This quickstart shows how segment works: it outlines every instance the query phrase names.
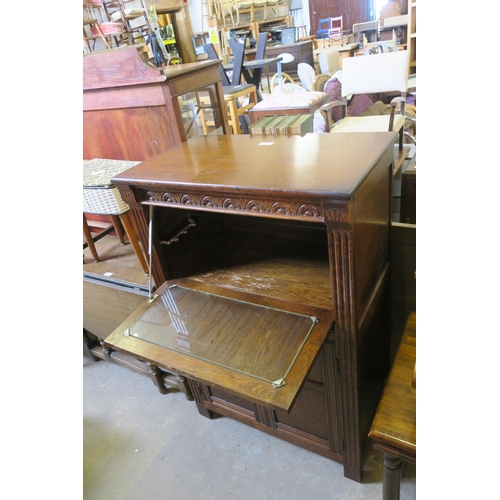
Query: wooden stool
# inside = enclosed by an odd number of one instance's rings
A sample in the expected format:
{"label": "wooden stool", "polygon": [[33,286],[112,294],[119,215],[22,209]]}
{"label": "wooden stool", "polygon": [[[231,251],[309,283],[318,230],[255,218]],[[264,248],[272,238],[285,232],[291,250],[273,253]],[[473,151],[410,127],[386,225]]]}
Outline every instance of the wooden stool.
{"label": "wooden stool", "polygon": [[[100,260],[95,246],[95,242],[112,232],[114,228],[121,244],[124,245],[125,241],[118,217],[116,216],[110,216],[112,220],[112,225],[105,222],[97,221],[92,221],[90,225],[83,213],[83,232],[86,243],[83,247],[84,249],[88,246],[96,263]],[[90,227],[97,227],[103,229],[95,236],[93,236]]]}
{"label": "wooden stool", "polygon": [[140,162],[104,159],[94,159],[83,163],[83,233],[89,248],[95,260],[100,261],[94,243],[98,239],[92,237],[85,214],[105,215],[110,216],[113,223],[111,227],[107,229],[108,233],[114,227],[121,242],[124,242],[116,217],[121,223],[144,272],[149,275],[149,269],[147,263],[133,227],[129,206],[123,200],[117,187],[112,184],[110,178],[138,164]]}
{"label": "wooden stool", "polygon": [[[241,129],[239,120],[240,116],[244,116],[248,114],[248,110],[254,107],[257,103],[257,95],[256,86],[252,84],[246,84],[242,85],[223,87],[225,101],[228,107],[228,120],[229,124],[232,128],[233,134],[237,135],[241,133]],[[248,103],[241,106],[239,99],[244,97],[248,97]]]}

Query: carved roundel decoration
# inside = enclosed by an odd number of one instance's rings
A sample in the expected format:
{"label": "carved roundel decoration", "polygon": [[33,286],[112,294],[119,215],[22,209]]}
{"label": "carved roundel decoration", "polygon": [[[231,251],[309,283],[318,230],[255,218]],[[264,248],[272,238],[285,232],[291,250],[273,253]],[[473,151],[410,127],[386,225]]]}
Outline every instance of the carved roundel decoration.
{"label": "carved roundel decoration", "polygon": [[292,210],[288,207],[290,206],[282,205],[278,202],[271,204],[271,207],[270,212],[273,213],[288,215],[292,215]]}
{"label": "carved roundel decoration", "polygon": [[266,211],[265,207],[260,203],[254,200],[252,200],[246,203],[245,209],[248,211],[265,213]]}
{"label": "carved roundel decoration", "polygon": [[227,209],[236,210],[241,210],[241,207],[237,200],[236,200],[232,198],[228,198],[223,201],[223,208]]}
{"label": "carved roundel decoration", "polygon": [[194,198],[189,194],[186,194],[182,196],[180,200],[180,203],[184,205],[191,205],[193,206],[198,205],[198,204]]}
{"label": "carved roundel decoration", "polygon": [[302,205],[298,207],[297,211],[297,215],[316,218],[321,217],[321,215],[316,207],[312,205]]}
{"label": "carved roundel decoration", "polygon": [[[161,201],[167,203],[177,203],[177,200],[176,200],[174,195],[169,193],[163,193],[163,194],[161,197]],[[156,199],[156,196],[155,197]]]}
{"label": "carved roundel decoration", "polygon": [[219,206],[218,202],[212,197],[208,196],[204,196],[201,200],[200,204],[205,207],[218,208]]}

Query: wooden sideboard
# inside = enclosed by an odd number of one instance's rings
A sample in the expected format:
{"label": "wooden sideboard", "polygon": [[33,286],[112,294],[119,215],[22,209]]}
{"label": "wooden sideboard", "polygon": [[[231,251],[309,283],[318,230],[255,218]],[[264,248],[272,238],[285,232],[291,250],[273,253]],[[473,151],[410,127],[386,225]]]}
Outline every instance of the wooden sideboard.
{"label": "wooden sideboard", "polygon": [[203,61],[158,68],[148,63],[143,44],[87,54],[83,58],[83,159],[103,158],[125,160],[144,160],[181,143],[187,139],[183,122],[181,106],[178,97],[193,92],[210,89],[214,99],[213,106],[218,109],[223,133],[229,133],[229,129],[220,73],[220,61]]}
{"label": "wooden sideboard", "polygon": [[369,134],[307,134],[303,136],[278,136],[266,141],[251,135],[195,137],[128,170],[112,179],[130,207],[143,241],[147,241],[151,226],[152,274],[155,285],[154,295],[103,341],[106,349],[124,353],[185,378],[201,415],[209,417],[220,413],[343,464],[345,476],[360,482],[364,447],[389,368],[388,302],[391,183],[396,133]]}

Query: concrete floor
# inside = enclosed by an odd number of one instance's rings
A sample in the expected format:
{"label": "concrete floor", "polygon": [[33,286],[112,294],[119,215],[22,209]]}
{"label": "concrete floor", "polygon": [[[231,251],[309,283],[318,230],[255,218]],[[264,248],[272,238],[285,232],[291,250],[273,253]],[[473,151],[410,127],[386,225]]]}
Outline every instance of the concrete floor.
{"label": "concrete floor", "polygon": [[[193,402],[187,401],[183,393],[175,392],[162,396],[148,378],[109,361],[94,362],[84,351],[83,367],[83,500],[210,500],[214,499],[303,500],[380,500],[382,496],[381,454],[370,447],[364,466],[363,483],[357,483],[344,477],[342,465],[235,421],[224,417],[210,420],[201,416]],[[416,466],[402,464],[401,500],[416,499]]]}

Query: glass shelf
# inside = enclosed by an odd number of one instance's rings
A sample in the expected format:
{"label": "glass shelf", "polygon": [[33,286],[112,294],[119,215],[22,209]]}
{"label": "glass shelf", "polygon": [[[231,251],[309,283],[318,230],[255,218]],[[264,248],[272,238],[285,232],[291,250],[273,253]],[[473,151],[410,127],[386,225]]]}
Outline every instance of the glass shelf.
{"label": "glass shelf", "polygon": [[273,308],[193,290],[173,285],[158,297],[141,317],[124,332],[124,336],[131,336],[212,364],[224,368],[267,382],[277,388],[286,384],[286,377],[314,327],[317,321],[315,317],[279,310]]}

